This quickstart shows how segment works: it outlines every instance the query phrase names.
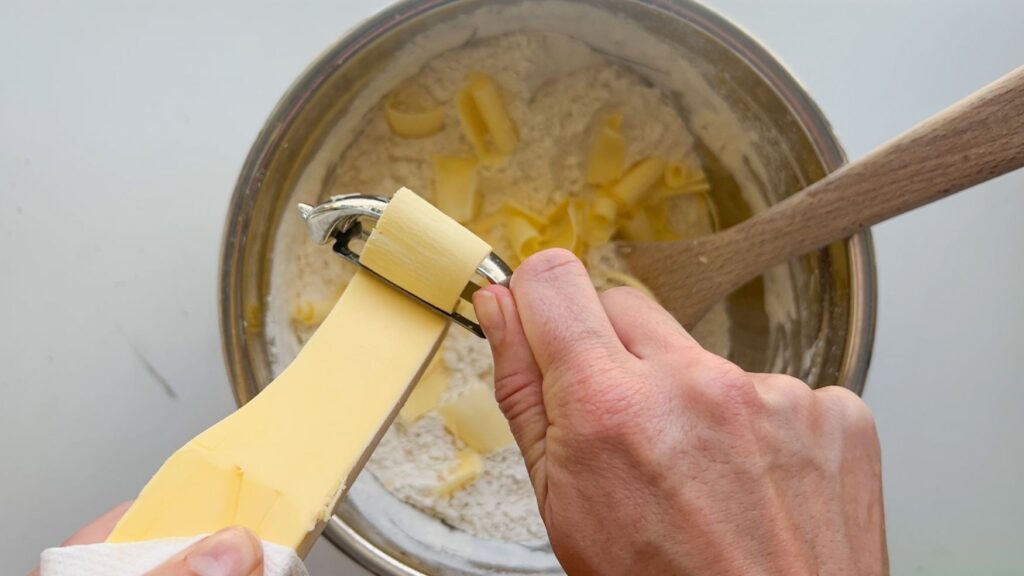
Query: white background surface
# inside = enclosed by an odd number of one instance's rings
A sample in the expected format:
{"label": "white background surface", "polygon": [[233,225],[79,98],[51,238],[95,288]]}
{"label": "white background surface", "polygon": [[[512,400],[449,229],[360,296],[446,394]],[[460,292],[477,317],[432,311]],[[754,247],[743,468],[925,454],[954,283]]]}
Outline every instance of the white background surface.
{"label": "white background surface", "polygon": [[[320,51],[380,4],[337,0],[326,2],[4,2],[0,7],[0,517],[0,572],[19,575],[30,569],[40,548],[57,543],[82,524],[135,493],[170,451],[233,408],[221,358],[216,313],[217,260],[224,213],[240,165],[261,124],[289,84]],[[866,397],[876,413],[883,444],[890,549],[894,574],[1011,574],[1024,570],[1024,497],[1018,487],[1024,474],[1024,296],[1024,173],[1017,173],[875,228],[881,291],[878,336]],[[978,2],[780,2],[717,0],[710,2],[772,48],[817,98],[852,159],[1024,61],[1024,4],[1014,0]],[[323,541],[310,558],[313,575],[359,574]]]}

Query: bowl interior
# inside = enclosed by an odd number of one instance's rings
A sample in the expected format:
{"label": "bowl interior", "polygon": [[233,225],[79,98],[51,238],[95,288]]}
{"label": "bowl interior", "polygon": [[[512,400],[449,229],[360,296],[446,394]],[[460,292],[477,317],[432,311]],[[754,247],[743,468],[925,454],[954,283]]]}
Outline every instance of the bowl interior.
{"label": "bowl interior", "polygon": [[[580,39],[664,89],[695,132],[722,226],[735,224],[816,180],[843,162],[842,152],[817,109],[779,65],[750,39],[709,11],[687,2],[558,1],[443,0],[399,3],[346,36],[302,75],[279,105],[257,141],[244,168],[229,212],[222,266],[222,325],[230,374],[238,402],[245,402],[274,378],[267,323],[274,259],[288,256],[278,241],[283,228],[298,225],[293,203],[318,199],[328,188],[333,163],[382,96],[431,57],[473,39],[524,29],[561,33]],[[727,297],[732,360],[750,371],[791,373],[815,387],[838,383],[860,392],[872,337],[874,282],[869,236],[862,235],[775,268]],[[363,562],[383,573],[560,573],[545,543],[532,547],[482,541],[452,530],[396,501],[368,474],[362,475],[327,531],[329,536]]]}

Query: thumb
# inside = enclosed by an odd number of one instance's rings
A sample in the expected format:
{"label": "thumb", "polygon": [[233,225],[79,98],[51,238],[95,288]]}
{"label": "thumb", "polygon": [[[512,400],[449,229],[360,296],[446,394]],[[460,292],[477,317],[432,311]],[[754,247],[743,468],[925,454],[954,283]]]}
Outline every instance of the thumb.
{"label": "thumb", "polygon": [[263,551],[261,542],[250,530],[240,527],[230,527],[221,530],[198,541],[146,574],[145,576],[263,576]]}
{"label": "thumb", "polygon": [[496,399],[509,422],[512,432],[523,455],[542,510],[546,494],[546,478],[544,470],[545,438],[548,426],[548,420],[544,405],[541,373],[528,342],[511,291],[503,286],[491,285],[474,292],[473,300],[477,317],[487,337],[494,359]]}

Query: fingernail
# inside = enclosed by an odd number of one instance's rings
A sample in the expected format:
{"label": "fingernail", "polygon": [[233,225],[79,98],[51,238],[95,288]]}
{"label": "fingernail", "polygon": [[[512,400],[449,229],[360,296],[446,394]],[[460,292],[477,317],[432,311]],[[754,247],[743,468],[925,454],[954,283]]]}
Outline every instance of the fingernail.
{"label": "fingernail", "polygon": [[241,528],[233,527],[224,529],[211,535],[194,545],[194,549],[186,558],[186,565],[198,576],[248,576],[254,572],[262,561],[262,547],[248,532]]}
{"label": "fingernail", "polygon": [[495,295],[487,290],[480,290],[475,293],[473,297],[473,301],[477,318],[486,335],[492,340],[499,338],[504,326],[504,318]]}

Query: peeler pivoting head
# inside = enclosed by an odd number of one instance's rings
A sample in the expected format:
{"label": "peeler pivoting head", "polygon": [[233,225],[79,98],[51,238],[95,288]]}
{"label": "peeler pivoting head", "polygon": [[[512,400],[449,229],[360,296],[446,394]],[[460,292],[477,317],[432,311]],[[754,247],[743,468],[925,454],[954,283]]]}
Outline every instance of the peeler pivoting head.
{"label": "peeler pivoting head", "polygon": [[[315,206],[299,203],[298,209],[307,226],[311,238],[321,245],[333,241],[334,252],[377,277],[381,280],[482,338],[484,334],[478,323],[459,312],[462,302],[452,313],[439,308],[397,285],[361,263],[359,255],[353,249],[352,244],[367,241],[371,227],[368,221],[378,221],[389,203],[387,198],[369,195],[351,194],[330,197],[327,201]],[[488,283],[509,286],[512,270],[502,259],[492,252],[477,267],[476,274]],[[472,294],[481,286],[471,281],[462,292],[461,299],[470,303]]]}

